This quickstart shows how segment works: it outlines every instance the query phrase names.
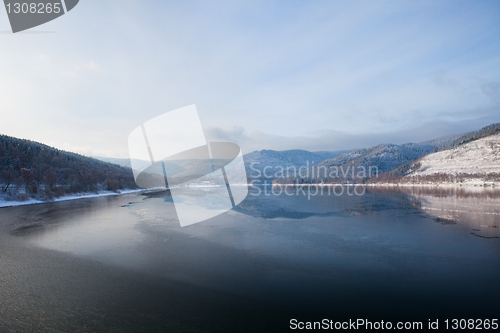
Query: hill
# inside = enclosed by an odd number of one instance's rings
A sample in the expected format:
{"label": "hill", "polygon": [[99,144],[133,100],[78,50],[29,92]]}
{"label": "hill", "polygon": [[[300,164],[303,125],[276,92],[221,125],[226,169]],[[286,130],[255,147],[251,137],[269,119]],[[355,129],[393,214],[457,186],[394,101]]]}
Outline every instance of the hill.
{"label": "hill", "polygon": [[46,199],[61,196],[68,193],[87,192],[95,192],[103,190],[114,191],[127,188],[136,188],[131,169],[73,153],[60,150],[37,142],[0,135],[0,184],[2,197],[9,199],[28,199],[26,197]]}
{"label": "hill", "polygon": [[307,170],[303,170],[292,177],[276,180],[275,183],[287,184],[291,183],[342,183],[348,181],[363,182],[370,178],[395,169],[405,164],[415,160],[433,151],[435,146],[409,143],[404,145],[386,144],[382,144],[367,148],[354,150],[331,159],[320,162]]}
{"label": "hill", "polygon": [[416,159],[433,151],[434,147],[430,145],[423,145],[411,143],[401,145],[389,144],[383,144],[368,148],[356,150],[333,159],[324,161],[316,166],[319,167],[324,166],[328,168],[335,166],[340,167],[354,166],[355,168],[363,167],[367,168],[373,166],[377,167],[378,172],[385,172],[394,169],[403,164]]}
{"label": "hill", "polygon": [[305,172],[298,172],[293,176],[275,180],[274,182],[284,184],[297,183],[332,183],[355,182],[360,183],[392,180],[401,178],[414,170],[416,161],[429,154],[439,151],[445,151],[484,137],[500,131],[500,124],[493,124],[476,131],[444,136],[418,143],[408,143],[399,145],[393,144],[382,144],[367,148],[354,150],[330,159],[325,160],[311,167]]}
{"label": "hill", "polygon": [[500,133],[500,123],[496,123],[484,127],[480,130],[464,133],[459,136],[451,143],[443,145],[439,149],[440,151],[445,150],[456,148],[464,144],[486,137],[499,133]]}
{"label": "hill", "polygon": [[[415,170],[416,161],[429,154],[457,148],[466,143],[481,139],[500,131],[500,124],[492,124],[481,129],[481,130],[443,136],[417,143],[395,144],[381,144],[367,148],[345,151],[328,151],[312,152],[298,149],[282,151],[268,150],[255,151],[244,155],[245,166],[249,182],[256,181],[260,183],[279,183],[283,184],[296,183],[326,183],[361,182],[399,181],[404,176]],[[108,159],[99,157],[100,159],[124,165],[130,165],[130,161],[123,159]]]}
{"label": "hill", "polygon": [[477,139],[461,144],[455,148],[438,152],[425,156],[413,165],[409,173],[403,178],[402,182],[419,183],[476,183],[481,184],[495,182],[500,182],[500,127],[495,133],[484,137],[482,133],[476,132]]}
{"label": "hill", "polygon": [[[297,170],[301,167],[310,167],[322,161],[336,157],[349,151],[332,151],[334,152],[324,151],[311,152],[304,150],[296,149],[283,151],[267,150],[255,151],[244,155],[245,166],[249,181],[255,179],[264,180],[264,167],[271,173],[276,168],[290,169],[291,170]],[[131,167],[130,159],[120,158],[113,158],[96,156],[95,158],[103,161],[117,164],[126,167]],[[145,162],[137,160],[139,164]],[[269,177],[273,179],[275,177]]]}
{"label": "hill", "polygon": [[429,145],[435,147],[435,151],[447,149],[446,147],[450,147],[454,145],[456,141],[468,135],[473,132],[465,132],[463,133],[441,136],[434,139],[423,141],[418,143],[418,144],[423,145]]}

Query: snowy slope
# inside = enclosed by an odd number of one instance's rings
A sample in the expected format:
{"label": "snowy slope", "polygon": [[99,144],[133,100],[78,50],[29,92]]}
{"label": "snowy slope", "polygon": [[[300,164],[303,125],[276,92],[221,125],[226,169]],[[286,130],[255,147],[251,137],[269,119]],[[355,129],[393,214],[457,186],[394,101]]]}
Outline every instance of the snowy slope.
{"label": "snowy slope", "polygon": [[496,134],[462,145],[455,149],[447,150],[430,154],[420,160],[421,166],[415,171],[409,174],[407,177],[418,176],[428,176],[438,174],[446,174],[451,175],[468,174],[475,175],[479,174],[484,175],[495,173],[500,173],[500,134]]}

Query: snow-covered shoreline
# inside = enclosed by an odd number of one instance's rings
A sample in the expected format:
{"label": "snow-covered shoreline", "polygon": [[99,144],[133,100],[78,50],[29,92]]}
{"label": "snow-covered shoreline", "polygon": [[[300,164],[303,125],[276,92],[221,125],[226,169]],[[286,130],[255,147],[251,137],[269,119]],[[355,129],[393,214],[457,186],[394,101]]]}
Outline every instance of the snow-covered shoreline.
{"label": "snow-covered shoreline", "polygon": [[491,188],[500,189],[500,182],[494,182],[482,180],[473,180],[475,181],[453,182],[441,182],[437,183],[427,182],[413,183],[409,182],[389,183],[383,183],[367,184],[365,185],[370,186],[399,187],[444,187],[467,188]]}
{"label": "snow-covered shoreline", "polygon": [[307,187],[322,186],[326,187],[331,186],[357,186],[380,187],[455,187],[459,188],[463,187],[468,188],[496,188],[500,189],[500,182],[491,182],[479,181],[477,182],[451,183],[444,182],[442,183],[372,183],[368,184],[356,183],[351,183],[347,184],[343,183],[313,184],[292,183],[286,184],[247,184],[247,186],[277,186],[275,187],[284,186],[300,186]]}
{"label": "snow-covered shoreline", "polygon": [[[500,183],[496,182],[485,183],[480,181],[475,182],[459,183],[383,183],[361,184],[352,183],[350,184],[272,184],[241,184],[238,186],[245,186],[249,187],[258,186],[309,186],[355,186],[378,187],[390,187],[388,188],[407,187],[436,188],[436,187],[453,188],[484,189],[500,189]],[[31,199],[24,201],[7,201],[0,197],[0,208],[12,207],[47,203],[99,197],[110,196],[114,196],[154,190],[156,189],[139,189],[135,190],[123,190],[119,192],[105,191],[98,193],[79,193],[71,195],[67,195],[47,201]],[[209,188],[214,186],[196,186],[196,188]]]}
{"label": "snow-covered shoreline", "polygon": [[97,193],[78,193],[70,195],[61,196],[52,200],[45,200],[47,201],[31,199],[24,201],[7,201],[0,197],[0,208],[30,205],[46,203],[72,200],[88,198],[92,198],[108,196],[124,195],[125,194],[136,193],[146,191],[143,189],[139,189],[135,190],[123,190],[119,192],[108,191],[104,191]]}

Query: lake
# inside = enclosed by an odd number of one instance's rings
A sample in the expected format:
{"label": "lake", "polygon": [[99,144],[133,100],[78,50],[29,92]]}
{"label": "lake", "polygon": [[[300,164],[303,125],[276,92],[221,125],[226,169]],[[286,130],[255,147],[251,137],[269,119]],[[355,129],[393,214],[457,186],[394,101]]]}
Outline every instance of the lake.
{"label": "lake", "polygon": [[500,190],[491,188],[393,187],[368,187],[355,193],[347,190],[312,194],[307,187],[304,192],[266,187],[254,187],[240,206],[207,221],[181,228],[179,224],[171,197],[136,194],[86,199],[0,209],[0,332],[23,331],[70,332],[277,332],[290,330],[290,319],[306,322],[327,318],[336,321],[363,319],[374,321],[420,321],[427,325],[428,320],[463,319],[497,319],[500,311]]}

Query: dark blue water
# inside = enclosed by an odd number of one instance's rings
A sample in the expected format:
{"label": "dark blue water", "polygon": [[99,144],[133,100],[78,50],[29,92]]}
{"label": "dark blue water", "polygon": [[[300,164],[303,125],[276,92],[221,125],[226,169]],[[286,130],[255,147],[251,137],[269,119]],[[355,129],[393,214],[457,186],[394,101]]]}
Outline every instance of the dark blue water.
{"label": "dark blue water", "polygon": [[[179,226],[170,197],[149,197],[138,194],[109,198],[90,199],[0,210],[2,227],[4,231],[1,253],[0,330],[33,329],[44,331],[70,330],[99,331],[288,331],[290,319],[312,321],[327,318],[337,321],[362,318],[374,321],[423,321],[443,319],[498,318],[500,313],[500,194],[495,190],[411,189],[366,189],[363,195],[341,194],[289,195],[266,191],[254,189],[239,207],[210,220],[183,228]],[[32,279],[18,279],[25,275],[36,276]]]}

